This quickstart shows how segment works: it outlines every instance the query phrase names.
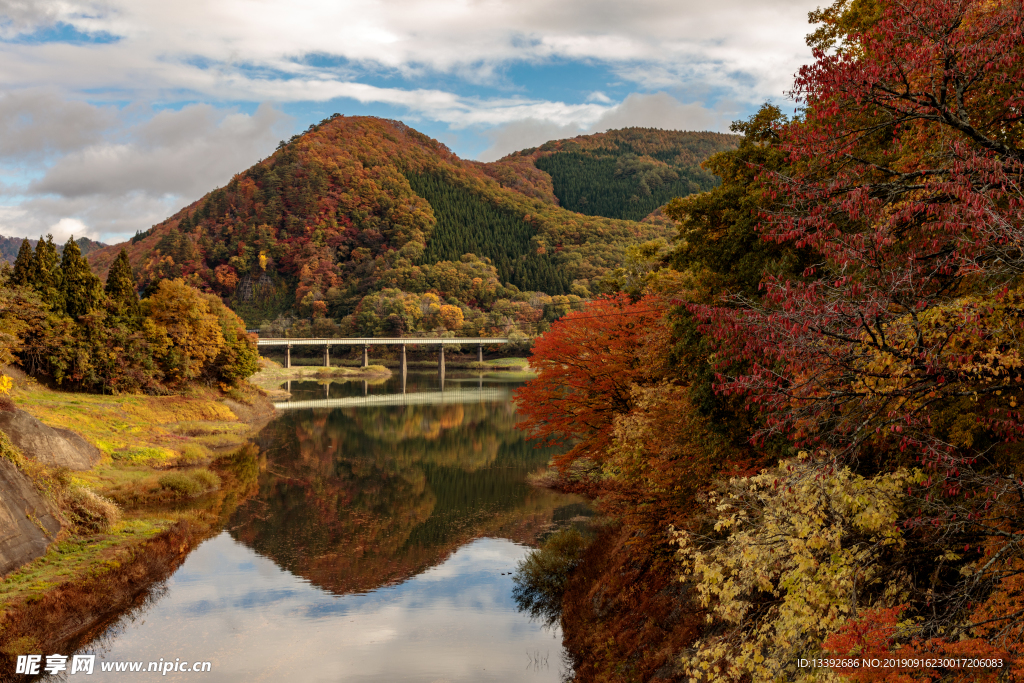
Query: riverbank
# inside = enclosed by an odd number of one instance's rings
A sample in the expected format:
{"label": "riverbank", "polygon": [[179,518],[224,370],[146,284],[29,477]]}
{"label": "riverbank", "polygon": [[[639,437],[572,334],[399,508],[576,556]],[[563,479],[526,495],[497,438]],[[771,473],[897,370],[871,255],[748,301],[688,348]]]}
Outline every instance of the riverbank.
{"label": "riverbank", "polygon": [[[243,386],[225,394],[209,388],[194,388],[183,396],[104,396],[55,391],[13,371],[16,382],[11,394],[16,406],[51,427],[73,430],[101,450],[101,461],[90,470],[78,472],[48,468],[25,459],[32,479],[62,512],[63,526],[46,554],[16,569],[0,581],[0,681],[12,670],[16,655],[68,650],[127,607],[142,599],[154,582],[169,576],[192,548],[219,528],[226,517],[251,494],[259,472],[259,451],[248,443],[275,414],[271,403],[257,387]],[[67,504],[68,492],[85,491],[111,510],[106,522],[86,525]]]}

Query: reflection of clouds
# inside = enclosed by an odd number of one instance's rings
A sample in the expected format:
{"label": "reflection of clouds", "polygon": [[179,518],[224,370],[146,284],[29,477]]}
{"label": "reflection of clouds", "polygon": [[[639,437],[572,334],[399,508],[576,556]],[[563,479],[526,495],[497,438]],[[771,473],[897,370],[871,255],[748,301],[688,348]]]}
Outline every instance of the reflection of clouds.
{"label": "reflection of clouds", "polygon": [[[200,546],[169,581],[167,594],[109,644],[106,660],[212,660],[213,672],[202,677],[210,681],[423,681],[558,681],[558,668],[527,672],[525,652],[550,652],[550,662],[559,661],[560,641],[516,611],[511,595],[511,576],[500,575],[511,570],[527,549],[505,540],[479,539],[459,549],[446,562],[400,585],[360,595],[333,596],[284,571],[223,533]],[[115,680],[117,674],[102,674],[97,668],[95,681]],[[187,680],[190,674],[167,674],[166,681]]]}
{"label": "reflection of clouds", "polygon": [[423,581],[443,581],[455,577],[492,576],[496,574],[501,578],[501,573],[514,571],[515,566],[527,548],[513,543],[501,543],[480,541],[463,547],[444,563],[425,572],[418,578]]}

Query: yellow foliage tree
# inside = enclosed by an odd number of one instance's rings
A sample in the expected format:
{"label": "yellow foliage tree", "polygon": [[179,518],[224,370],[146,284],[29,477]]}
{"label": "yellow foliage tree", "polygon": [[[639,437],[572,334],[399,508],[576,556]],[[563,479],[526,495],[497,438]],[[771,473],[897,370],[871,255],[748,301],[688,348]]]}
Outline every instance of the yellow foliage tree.
{"label": "yellow foliage tree", "polygon": [[150,323],[145,329],[158,359],[167,367],[170,375],[175,379],[191,380],[199,376],[220,353],[225,342],[218,316],[211,310],[209,300],[196,290],[179,279],[161,281],[152,295],[143,302],[145,313]]}
{"label": "yellow foliage tree", "polygon": [[464,315],[462,311],[458,306],[448,305],[442,305],[439,310],[438,317],[441,324],[448,330],[455,330],[460,328],[464,321]]}
{"label": "yellow foliage tree", "polygon": [[752,477],[731,480],[709,498],[714,534],[703,537],[696,533],[677,531],[678,557],[685,569],[680,579],[694,582],[696,595],[709,610],[708,621],[724,624],[717,634],[700,641],[682,661],[687,673],[696,680],[812,681],[831,680],[828,671],[798,667],[798,660],[820,653],[822,640],[857,612],[858,608],[897,600],[904,588],[902,575],[888,575],[878,557],[905,544],[898,521],[907,485],[924,479],[922,472],[902,469],[870,479],[852,473],[847,469],[831,473],[817,464],[799,459],[781,462],[777,468]]}

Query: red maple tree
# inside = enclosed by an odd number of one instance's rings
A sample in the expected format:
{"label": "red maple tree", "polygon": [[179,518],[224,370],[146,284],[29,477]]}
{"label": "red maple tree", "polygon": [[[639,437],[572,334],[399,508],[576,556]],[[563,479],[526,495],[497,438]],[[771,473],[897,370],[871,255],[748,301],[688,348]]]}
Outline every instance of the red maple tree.
{"label": "red maple tree", "polygon": [[668,331],[662,319],[667,306],[655,297],[645,297],[634,303],[625,293],[594,300],[580,311],[573,311],[557,320],[546,334],[537,338],[529,364],[539,376],[516,392],[514,400],[523,419],[521,427],[545,445],[571,446],[555,462],[562,469],[583,456],[600,462],[609,444],[615,417],[629,413],[633,403],[632,387],[652,382],[661,377],[659,358],[663,362],[667,354]]}
{"label": "red maple tree", "polygon": [[[774,208],[760,216],[763,239],[812,251],[820,258],[797,279],[765,275],[757,299],[726,295],[718,304],[689,306],[706,335],[716,340],[722,372],[715,387],[722,393],[744,395],[763,420],[762,437],[781,436],[812,451],[831,468],[871,458],[880,469],[919,462],[931,476],[909,495],[905,523],[923,556],[947,551],[967,564],[984,555],[971,576],[950,575],[913,598],[930,613],[916,631],[919,641],[938,647],[934,635],[972,624],[972,608],[990,597],[994,586],[1018,580],[1024,543],[1021,485],[1014,466],[1024,425],[1018,404],[1024,401],[1024,176],[1024,34],[1021,1],[923,0],[915,3],[883,2],[878,20],[849,33],[834,52],[820,51],[798,76],[794,93],[804,107],[801,117],[777,127],[780,143],[790,156],[787,174],[766,170],[757,178]],[[1020,609],[994,609],[986,621],[1004,631],[1022,622]],[[739,360],[742,370],[729,376],[723,369]]]}
{"label": "red maple tree", "polygon": [[1023,316],[1016,293],[996,299],[987,294],[1007,291],[1024,266],[1024,151],[1020,146],[1024,108],[1024,55],[1020,2],[927,0],[915,4],[887,3],[882,17],[867,30],[849,35],[844,48],[833,54],[817,51],[814,63],[801,69],[794,92],[806,107],[804,116],[777,131],[796,171],[789,176],[766,171],[758,179],[783,208],[761,216],[764,239],[812,249],[821,259],[797,281],[765,275],[760,301],[734,297],[723,305],[691,307],[722,346],[722,359],[747,358],[750,370],[739,376],[720,376],[720,391],[745,393],[767,418],[767,431],[826,446],[841,456],[854,456],[865,441],[881,433],[895,435],[902,450],[913,449],[929,462],[954,471],[962,459],[929,428],[929,414],[945,402],[966,397],[1006,396],[988,417],[1019,432],[1019,415],[1010,399],[1021,387],[1021,374],[1008,367]]}

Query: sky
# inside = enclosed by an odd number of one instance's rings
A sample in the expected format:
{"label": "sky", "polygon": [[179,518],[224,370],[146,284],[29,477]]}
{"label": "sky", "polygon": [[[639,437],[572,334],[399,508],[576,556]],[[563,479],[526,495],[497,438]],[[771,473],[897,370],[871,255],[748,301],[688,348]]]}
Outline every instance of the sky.
{"label": "sky", "polygon": [[630,126],[727,132],[731,121],[748,117],[766,100],[786,107],[793,75],[811,56],[804,42],[808,13],[824,2],[799,0],[265,0],[0,0],[0,234],[33,237],[50,232],[61,242],[72,234],[114,243],[150,227],[272,153],[279,142],[334,113],[395,118],[443,142],[463,158],[489,161],[548,140]]}

